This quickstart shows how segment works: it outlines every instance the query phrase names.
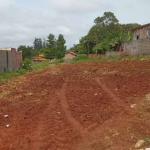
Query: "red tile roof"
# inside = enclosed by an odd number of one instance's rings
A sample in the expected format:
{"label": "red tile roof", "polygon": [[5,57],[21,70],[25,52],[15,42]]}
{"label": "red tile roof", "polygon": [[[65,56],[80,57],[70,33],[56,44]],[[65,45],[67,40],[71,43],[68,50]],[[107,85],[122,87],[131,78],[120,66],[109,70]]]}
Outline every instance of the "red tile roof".
{"label": "red tile roof", "polygon": [[41,55],[35,56],[31,59],[35,61],[40,61],[47,60],[46,57],[45,59],[43,54],[39,54]]}

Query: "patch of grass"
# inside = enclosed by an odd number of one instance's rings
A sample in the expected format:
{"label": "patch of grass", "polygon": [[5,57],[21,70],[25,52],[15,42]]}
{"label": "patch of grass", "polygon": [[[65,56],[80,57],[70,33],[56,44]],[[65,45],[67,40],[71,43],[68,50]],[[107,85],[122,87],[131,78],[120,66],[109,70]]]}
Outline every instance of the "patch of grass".
{"label": "patch of grass", "polygon": [[88,58],[88,55],[82,54],[83,55],[79,55],[72,59],[74,60],[70,61],[73,63],[78,62],[86,62],[101,61],[106,61],[121,60],[130,60],[128,61],[133,60],[150,60],[150,55],[141,55],[127,56],[116,56],[102,57],[92,58]]}
{"label": "patch of grass", "polygon": [[50,65],[50,62],[48,61],[41,61],[43,62],[39,62],[34,64],[29,65],[31,64],[27,62],[27,69],[23,68],[19,68],[21,69],[15,71],[9,72],[4,71],[4,72],[0,74],[0,82],[4,81],[11,78],[15,76],[17,76],[27,73],[29,71],[35,71],[40,70]]}
{"label": "patch of grass", "polygon": [[54,64],[55,63],[57,65],[58,65],[64,62],[64,59],[63,58],[55,60]]}
{"label": "patch of grass", "polygon": [[72,59],[72,62],[81,62],[88,61],[89,60],[88,55],[84,54],[81,54],[77,56]]}
{"label": "patch of grass", "polygon": [[40,70],[50,65],[50,61],[46,60],[41,62],[36,63],[31,66],[33,71]]}
{"label": "patch of grass", "polygon": [[18,76],[26,73],[28,71],[25,69],[21,69],[23,68],[20,69],[16,71],[8,72],[4,72],[0,74],[0,82],[5,81],[7,79],[9,79],[15,76]]}

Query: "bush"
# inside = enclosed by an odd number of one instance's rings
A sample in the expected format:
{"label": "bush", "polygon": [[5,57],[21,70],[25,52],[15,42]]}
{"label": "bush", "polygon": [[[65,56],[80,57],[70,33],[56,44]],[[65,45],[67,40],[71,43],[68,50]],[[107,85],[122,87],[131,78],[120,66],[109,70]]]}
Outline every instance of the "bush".
{"label": "bush", "polygon": [[32,66],[31,63],[32,65],[32,60],[28,58],[25,58],[24,62],[23,60],[23,69],[30,70],[32,70]]}
{"label": "bush", "polygon": [[74,57],[72,61],[75,62],[85,61],[89,60],[88,55],[86,54],[81,54],[79,55],[75,57]]}
{"label": "bush", "polygon": [[64,59],[62,57],[61,59],[57,59],[55,62],[56,65],[60,65],[59,64],[64,62]]}

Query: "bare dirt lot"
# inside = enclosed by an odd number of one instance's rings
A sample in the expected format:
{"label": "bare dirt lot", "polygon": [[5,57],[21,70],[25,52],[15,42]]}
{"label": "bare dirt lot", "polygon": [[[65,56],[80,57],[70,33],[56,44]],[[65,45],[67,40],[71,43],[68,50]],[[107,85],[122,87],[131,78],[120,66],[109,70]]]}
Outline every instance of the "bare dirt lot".
{"label": "bare dirt lot", "polygon": [[8,81],[0,83],[0,150],[134,150],[134,147],[137,141],[141,139],[146,140],[144,147],[150,147],[150,61],[106,61],[102,62],[95,62],[85,63],[67,64],[52,66],[41,71],[29,73],[20,77],[16,77]]}

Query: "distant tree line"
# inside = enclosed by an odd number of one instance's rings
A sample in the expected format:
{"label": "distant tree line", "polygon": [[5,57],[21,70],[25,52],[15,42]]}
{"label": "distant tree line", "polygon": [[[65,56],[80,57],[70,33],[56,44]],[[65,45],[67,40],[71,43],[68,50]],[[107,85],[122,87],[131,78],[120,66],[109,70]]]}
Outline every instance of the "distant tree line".
{"label": "distant tree line", "polygon": [[61,34],[60,33],[57,40],[53,34],[48,34],[50,35],[48,37],[46,41],[45,38],[42,42],[41,38],[35,38],[34,43],[33,41],[33,46],[29,46],[21,45],[18,47],[18,51],[22,51],[23,60],[27,58],[31,59],[34,56],[38,55],[39,53],[43,53],[45,57],[45,58],[49,59],[53,59],[55,58],[59,59],[63,57],[64,57],[66,50],[66,45],[65,47],[66,40],[65,40],[63,35]]}
{"label": "distant tree line", "polygon": [[[121,50],[121,46],[126,42],[131,40],[132,38],[132,30],[140,25],[136,23],[122,24],[120,24],[118,19],[116,17],[112,12],[104,12],[103,16],[95,18],[94,21],[94,25],[91,27],[86,35],[80,38],[79,43],[80,44],[73,44],[75,45],[68,50],[73,51],[79,54],[88,54],[90,53],[103,54],[107,51],[117,51]],[[27,58],[31,58],[36,55],[40,53],[44,54],[45,58],[51,59],[58,58],[58,59],[64,57],[66,50],[66,45],[65,47],[66,40],[65,40],[63,35],[59,34],[57,40],[53,34],[49,34],[46,40],[45,39],[37,38],[34,39],[33,46],[26,46],[22,45],[18,47],[18,51],[22,51],[23,55],[23,59]]]}

